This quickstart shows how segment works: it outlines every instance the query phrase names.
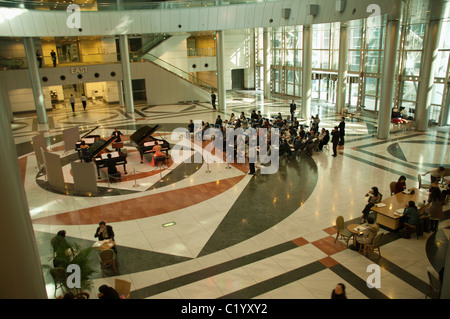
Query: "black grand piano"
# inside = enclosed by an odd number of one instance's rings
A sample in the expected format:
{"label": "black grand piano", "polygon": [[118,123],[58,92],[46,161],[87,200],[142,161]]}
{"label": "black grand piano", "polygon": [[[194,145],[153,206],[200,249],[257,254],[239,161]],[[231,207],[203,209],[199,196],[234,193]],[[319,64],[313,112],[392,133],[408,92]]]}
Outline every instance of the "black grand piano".
{"label": "black grand piano", "polygon": [[154,127],[145,126],[141,128],[134,133],[130,136],[130,140],[131,144],[135,146],[140,153],[141,163],[143,163],[143,154],[154,153],[153,148],[156,145],[161,145],[161,151],[166,153],[167,157],[170,149],[170,144],[166,140],[160,139],[155,138],[151,135],[157,131],[161,126],[159,125],[152,126]]}
{"label": "black grand piano", "polygon": [[97,168],[98,177],[100,180],[100,168],[107,167],[106,163],[108,159],[107,154],[111,154],[112,158],[111,158],[115,163],[115,165],[123,165],[124,173],[127,174],[126,167],[127,161],[126,159],[127,155],[119,151],[112,151],[106,148],[110,145],[118,138],[116,137],[112,137],[107,140],[100,139],[94,142],[88,149],[89,155],[90,160],[94,162]]}
{"label": "black grand piano", "polygon": [[101,136],[99,135],[91,134],[92,132],[96,130],[99,126],[97,126],[85,134],[81,137],[80,141],[76,142],[75,146],[75,150],[77,150],[80,156],[80,146],[82,141],[84,141],[86,145],[90,146],[94,144],[97,141],[101,139]]}

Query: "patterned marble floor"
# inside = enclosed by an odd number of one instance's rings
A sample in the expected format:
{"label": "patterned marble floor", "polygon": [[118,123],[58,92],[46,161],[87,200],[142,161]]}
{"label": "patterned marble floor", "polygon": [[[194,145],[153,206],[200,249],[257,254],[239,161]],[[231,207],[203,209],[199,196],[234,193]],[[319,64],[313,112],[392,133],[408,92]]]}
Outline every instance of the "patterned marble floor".
{"label": "patterned marble floor", "polygon": [[[151,174],[148,156],[142,165],[135,157],[139,156],[125,138],[125,146],[130,157],[129,173],[123,182],[108,185],[104,179],[99,181],[99,187],[114,191],[90,197],[59,194],[48,189],[42,176],[38,174],[36,159],[30,141],[39,131],[44,133],[50,150],[69,163],[74,154],[64,154],[62,130],[77,125],[83,133],[99,125],[95,133],[107,137],[117,126],[127,137],[144,125],[160,124],[159,136],[174,144],[180,142],[171,133],[173,129],[186,126],[190,119],[214,122],[219,113],[224,120],[232,114],[260,109],[264,116],[289,113],[289,101],[275,98],[267,100],[256,92],[241,92],[228,95],[226,111],[215,113],[207,103],[180,105],[135,106],[135,113],[130,115],[117,105],[106,105],[99,101],[89,101],[87,110],[73,113],[64,107],[48,112],[49,125],[39,125],[34,114],[17,115],[12,127],[42,263],[46,265],[51,254],[50,238],[61,229],[66,230],[69,239],[83,246],[94,244],[94,233],[99,221],[104,220],[114,228],[118,252],[118,275],[109,272],[103,279],[97,257],[93,256],[92,264],[96,270],[92,295],[94,299],[98,287],[103,284],[114,285],[114,278],[122,278],[132,283],[131,298],[192,299],[240,298],[271,299],[329,299],[332,290],[339,281],[346,285],[348,299],[422,299],[428,289],[427,266],[441,269],[449,237],[450,213],[440,222],[438,233],[426,233],[418,239],[401,239],[396,233],[385,230],[381,259],[376,255],[363,256],[348,248],[341,239],[334,244],[336,216],[342,215],[347,223],[358,222],[366,200],[363,195],[373,186],[378,186],[382,194],[389,195],[389,183],[405,174],[408,187],[418,187],[417,174],[449,162],[449,130],[431,130],[426,133],[404,132],[393,134],[389,140],[383,141],[374,138],[376,119],[367,116],[361,121],[347,122],[346,145],[340,148],[338,157],[332,158],[330,150],[292,161],[281,160],[278,172],[272,175],[247,175],[248,167],[244,164],[231,165],[198,163],[172,165],[163,171]],[[340,118],[328,105],[313,103],[313,114],[320,113],[321,127],[330,128],[338,124]],[[381,287],[369,289],[366,284],[368,266],[375,263],[381,265]],[[53,298],[54,293],[51,279],[46,277],[48,297]]]}

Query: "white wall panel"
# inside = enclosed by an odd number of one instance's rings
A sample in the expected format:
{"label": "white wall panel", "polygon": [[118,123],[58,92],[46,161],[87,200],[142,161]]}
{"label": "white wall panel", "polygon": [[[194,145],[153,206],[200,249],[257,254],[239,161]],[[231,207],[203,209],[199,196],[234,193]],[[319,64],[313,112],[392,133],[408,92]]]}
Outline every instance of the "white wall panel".
{"label": "white wall panel", "polygon": [[227,20],[229,13],[229,7],[225,7],[227,8],[223,8],[220,10],[218,10],[218,15],[216,29],[214,30],[223,30],[227,28]]}
{"label": "white wall panel", "polygon": [[170,12],[166,11],[160,11],[161,20],[160,21],[161,26],[161,30],[167,30],[163,32],[168,32],[170,29]]}
{"label": "white wall panel", "polygon": [[158,11],[154,11],[150,12],[150,22],[151,28],[150,30],[155,33],[160,33],[161,31],[161,16]]}
{"label": "white wall panel", "polygon": [[215,7],[208,7],[206,13],[207,11],[208,19],[208,25],[207,29],[212,30],[218,30],[217,27],[218,12],[219,8]]}
{"label": "white wall panel", "polygon": [[193,9],[189,15],[184,14],[183,17],[185,17],[189,19],[188,25],[186,25],[186,28],[189,29],[194,29],[199,30],[200,26],[200,17],[199,10],[197,9]]}

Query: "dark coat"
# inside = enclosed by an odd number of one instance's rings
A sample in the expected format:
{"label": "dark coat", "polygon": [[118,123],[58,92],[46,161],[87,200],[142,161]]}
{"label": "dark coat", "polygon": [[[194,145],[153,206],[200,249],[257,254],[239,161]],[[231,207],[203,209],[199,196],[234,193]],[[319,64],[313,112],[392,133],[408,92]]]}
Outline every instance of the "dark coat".
{"label": "dark coat", "polygon": [[[114,242],[114,233],[112,227],[113,226],[107,225],[106,224],[106,228],[109,238],[113,240]],[[99,241],[101,241],[108,238],[104,238],[102,233],[99,234],[100,227],[98,227],[95,233],[94,237],[97,238],[98,236]]]}

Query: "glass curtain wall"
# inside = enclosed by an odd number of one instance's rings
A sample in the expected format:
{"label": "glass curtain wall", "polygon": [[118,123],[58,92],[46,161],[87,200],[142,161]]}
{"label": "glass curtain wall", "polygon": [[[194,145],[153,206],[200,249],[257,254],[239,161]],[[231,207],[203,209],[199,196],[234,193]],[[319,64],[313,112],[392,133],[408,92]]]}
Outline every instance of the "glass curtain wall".
{"label": "glass curtain wall", "polygon": [[[381,83],[386,27],[387,20],[385,16],[381,16],[376,19],[355,20],[348,23],[348,77],[346,95],[346,103],[348,107],[361,107],[367,111],[378,112],[380,107],[379,102],[381,91]],[[421,63],[427,23],[423,21],[415,21],[402,24],[396,72],[397,76],[394,106],[404,108],[403,116],[414,118],[421,71]],[[302,26],[295,27],[280,27],[272,29],[271,55],[272,53],[271,76],[272,92],[301,98],[302,42]],[[335,103],[335,79],[337,75],[339,59],[339,23],[312,25],[312,67],[313,71],[312,94],[313,99]],[[435,74],[435,82],[432,92],[431,106],[429,110],[429,116],[430,120],[437,123],[449,106],[450,100],[450,32],[450,18],[443,21]],[[257,64],[257,70],[262,67],[262,28],[256,31],[258,38],[258,49],[256,54]],[[441,125],[447,125],[450,119],[442,119]]]}
{"label": "glass curtain wall", "polygon": [[301,97],[301,81],[302,59],[302,26],[298,26],[294,27],[278,27],[272,29],[271,51],[272,55],[271,76],[271,83],[274,93],[286,95],[294,97]]}

